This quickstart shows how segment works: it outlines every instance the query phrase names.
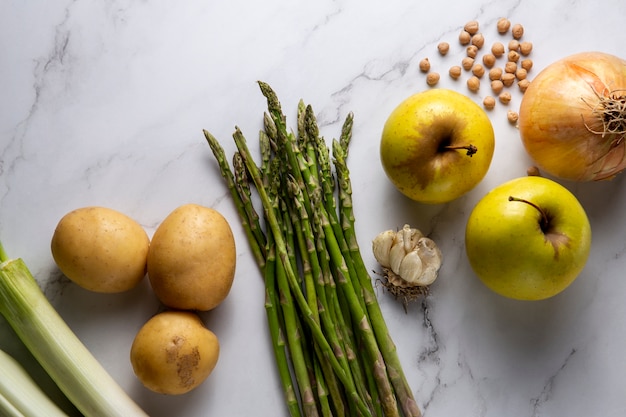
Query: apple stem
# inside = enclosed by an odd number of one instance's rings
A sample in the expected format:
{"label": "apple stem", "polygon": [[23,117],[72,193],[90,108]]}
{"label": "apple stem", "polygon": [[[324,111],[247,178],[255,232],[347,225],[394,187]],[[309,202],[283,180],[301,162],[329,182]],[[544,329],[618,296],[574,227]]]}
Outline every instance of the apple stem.
{"label": "apple stem", "polygon": [[478,151],[477,147],[472,144],[468,144],[470,145],[460,146],[446,146],[445,149],[455,150],[458,149],[463,149],[467,150],[467,151],[466,155],[471,157]]}
{"label": "apple stem", "polygon": [[547,229],[549,225],[549,220],[548,216],[544,210],[542,209],[537,205],[529,201],[524,199],[511,196],[509,196],[507,201],[513,201],[522,202],[528,204],[533,207],[539,211],[541,215],[540,228],[545,232]]}

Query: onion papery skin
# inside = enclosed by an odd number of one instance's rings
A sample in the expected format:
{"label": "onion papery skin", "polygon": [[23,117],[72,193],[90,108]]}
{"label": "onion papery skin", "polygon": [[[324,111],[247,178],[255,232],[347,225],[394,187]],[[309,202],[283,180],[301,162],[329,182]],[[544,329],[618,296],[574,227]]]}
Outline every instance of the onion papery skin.
{"label": "onion papery skin", "polygon": [[557,178],[581,182],[611,179],[626,167],[626,138],[623,133],[608,133],[603,135],[603,120],[596,110],[601,97],[615,96],[626,100],[626,61],[616,56],[601,52],[583,52],[563,58],[551,64],[544,69],[532,80],[521,101],[519,115],[519,127],[521,139],[526,150],[540,170]]}

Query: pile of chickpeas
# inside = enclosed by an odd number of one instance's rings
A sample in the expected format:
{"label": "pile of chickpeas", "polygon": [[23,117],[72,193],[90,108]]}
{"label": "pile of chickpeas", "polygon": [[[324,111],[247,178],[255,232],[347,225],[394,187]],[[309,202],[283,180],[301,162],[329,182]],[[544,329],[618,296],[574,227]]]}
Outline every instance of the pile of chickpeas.
{"label": "pile of chickpeas", "polygon": [[[500,35],[511,35],[507,45],[500,41],[495,41],[487,51],[485,47],[485,38],[477,21],[473,20],[466,23],[458,36],[459,43],[465,48],[465,55],[460,64],[451,66],[448,71],[449,76],[455,80],[460,79],[464,73],[468,75],[466,82],[467,88],[473,93],[477,93],[486,75],[490,84],[491,93],[483,98],[483,107],[488,110],[495,108],[497,101],[504,105],[508,105],[511,100],[511,93],[506,89],[516,85],[523,94],[531,82],[526,78],[534,63],[529,57],[533,47],[531,42],[523,40],[524,28],[520,23],[512,24],[510,20],[504,17],[497,21],[497,30]],[[433,87],[439,83],[440,73],[431,70],[431,64],[429,58],[423,58],[419,64],[420,71],[426,74],[426,81],[429,86]],[[450,51],[450,44],[446,42],[440,42],[437,46],[438,53],[443,57]],[[509,122],[516,123],[518,119],[518,113],[510,109],[506,114]],[[498,65],[502,58],[504,58],[504,65]]]}

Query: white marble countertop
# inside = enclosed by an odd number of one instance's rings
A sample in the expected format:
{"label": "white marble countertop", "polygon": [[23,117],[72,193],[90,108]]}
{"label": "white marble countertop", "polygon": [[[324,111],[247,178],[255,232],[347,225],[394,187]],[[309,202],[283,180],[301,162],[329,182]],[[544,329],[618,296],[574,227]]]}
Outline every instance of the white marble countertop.
{"label": "white marble countertop", "polygon": [[[502,298],[486,289],[471,272],[464,250],[464,225],[472,207],[487,190],[507,179],[524,175],[528,162],[515,127],[506,122],[506,110],[518,107],[521,95],[514,89],[511,103],[490,112],[497,139],[495,158],[484,181],[468,195],[446,205],[426,206],[406,200],[389,184],[379,163],[378,146],[382,126],[389,113],[404,98],[427,87],[417,62],[427,56],[442,76],[439,86],[456,89],[481,102],[488,88],[473,94],[447,76],[447,69],[464,55],[456,36],[466,21],[477,19],[488,44],[499,39],[494,23],[502,16],[525,26],[525,39],[534,42],[532,76],[549,63],[571,53],[592,50],[624,55],[626,3],[622,0],[486,1],[296,1],[162,2],[37,1],[0,3],[0,237],[10,255],[24,258],[56,308],[104,366],[151,416],[286,416],[267,333],[262,282],[231,201],[202,134],[203,127],[215,134],[230,152],[235,149],[231,137],[235,125],[255,138],[266,106],[255,81],[264,80],[276,90],[287,113],[301,99],[314,106],[325,137],[336,136],[348,111],[356,116],[350,159],[358,233],[366,261],[376,269],[368,244],[378,232],[408,223],[431,235],[444,251],[445,263],[429,297],[405,310],[386,294],[380,293],[380,301],[411,385],[424,416],[521,416],[626,416],[624,377],[626,373],[626,282],[624,275],[626,188],[624,175],[610,182],[587,184],[564,183],[584,203],[595,237],[588,263],[578,280],[562,294],[541,302],[518,302]],[[237,274],[230,296],[220,307],[202,317],[221,340],[222,352],[216,370],[201,387],[184,396],[168,397],[149,392],[134,377],[128,353],[136,330],[159,308],[146,281],[135,290],[115,296],[86,293],[57,272],[48,247],[54,227],[63,214],[82,205],[104,205],[135,217],[151,235],[161,219],[176,207],[189,201],[210,206],[224,213],[234,229],[238,250]],[[34,374],[40,372],[3,319],[0,323],[0,348],[19,357]],[[448,40],[452,50],[444,59],[437,55],[436,44]]]}

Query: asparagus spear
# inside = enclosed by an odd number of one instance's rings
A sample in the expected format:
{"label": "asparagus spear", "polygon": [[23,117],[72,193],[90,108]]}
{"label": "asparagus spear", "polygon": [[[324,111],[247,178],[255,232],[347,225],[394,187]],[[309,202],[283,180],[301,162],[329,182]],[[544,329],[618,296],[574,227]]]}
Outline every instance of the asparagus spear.
{"label": "asparagus spear", "polygon": [[[349,173],[346,162],[352,130],[352,113],[346,118],[339,141],[333,140],[333,164],[331,168],[329,150],[319,132],[312,108],[299,101],[297,111],[297,133],[288,132],[278,97],[267,83],[258,82],[262,92],[267,99],[268,110],[263,116],[264,129],[259,134],[262,161],[259,169],[254,162],[242,132],[237,127],[233,135],[237,149],[233,162],[235,174],[230,171],[222,147],[208,131],[204,132],[232,195],[259,267],[265,274],[267,315],[280,376],[291,415],[376,415],[413,417],[421,415],[402,371],[397,354],[376,299],[371,280],[363,262],[355,233]],[[262,215],[257,214],[252,203],[251,185],[255,188],[263,209]],[[294,371],[295,381],[289,375],[289,369]],[[333,166],[337,175],[336,182],[332,170]],[[286,298],[292,302],[283,305]]]}
{"label": "asparagus spear", "polygon": [[351,136],[346,130],[344,125],[344,130],[340,141],[335,143],[333,150],[339,186],[340,206],[342,222],[354,264],[361,282],[366,306],[372,322],[373,328],[386,364],[390,370],[389,375],[405,415],[417,417],[421,416],[421,412],[414,398],[401,366],[396,347],[391,338],[373,289],[372,281],[362,258],[355,230],[355,222],[351,197],[352,191],[346,159],[348,151],[348,146]]}

